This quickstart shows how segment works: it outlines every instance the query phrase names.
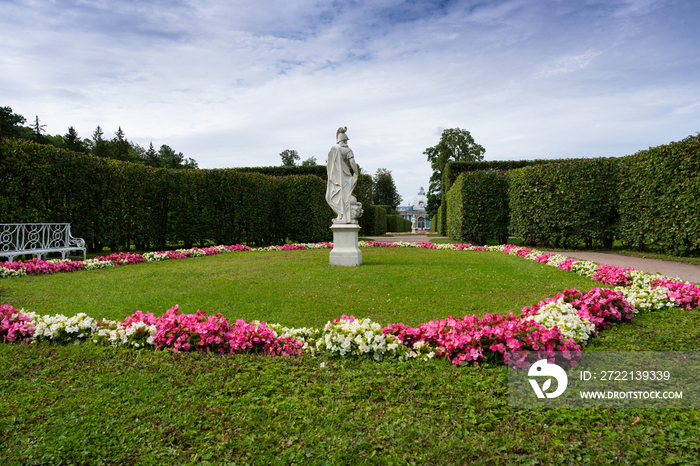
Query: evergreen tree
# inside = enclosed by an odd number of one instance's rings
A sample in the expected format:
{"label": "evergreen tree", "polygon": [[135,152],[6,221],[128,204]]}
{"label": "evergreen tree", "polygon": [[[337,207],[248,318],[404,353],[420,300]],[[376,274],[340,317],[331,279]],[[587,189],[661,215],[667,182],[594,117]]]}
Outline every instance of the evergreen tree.
{"label": "evergreen tree", "polygon": [[145,165],[153,167],[162,167],[161,161],[158,153],[155,149],[152,142],[151,142],[148,149],[145,153],[142,163]]}
{"label": "evergreen tree", "polygon": [[377,205],[386,205],[390,206],[395,210],[402,200],[402,197],[398,194],[396,186],[390,171],[380,167],[375,174],[373,182],[374,186],[374,203]]}
{"label": "evergreen tree", "polygon": [[91,153],[96,156],[106,158],[110,157],[109,143],[103,138],[104,134],[100,126],[98,125],[92,135],[92,142]]}
{"label": "evergreen tree", "polygon": [[67,133],[63,136],[63,140],[66,148],[78,152],[86,152],[87,150],[74,127],[70,126]]}
{"label": "evergreen tree", "polygon": [[133,151],[130,143],[127,139],[123,131],[120,126],[115,134],[115,137],[111,140],[110,149],[110,157],[118,160],[132,162],[140,162],[137,154]]}
{"label": "evergreen tree", "polygon": [[45,131],[44,129],[46,125],[40,124],[40,118],[36,114],[35,122],[32,127],[34,134],[34,141],[40,144],[44,144],[48,142],[46,138],[45,138],[43,134]]}
{"label": "evergreen tree", "polygon": [[183,154],[180,152],[175,152],[169,145],[161,145],[158,155],[162,167],[176,169],[191,169],[198,168],[197,162],[190,158],[185,159]]}

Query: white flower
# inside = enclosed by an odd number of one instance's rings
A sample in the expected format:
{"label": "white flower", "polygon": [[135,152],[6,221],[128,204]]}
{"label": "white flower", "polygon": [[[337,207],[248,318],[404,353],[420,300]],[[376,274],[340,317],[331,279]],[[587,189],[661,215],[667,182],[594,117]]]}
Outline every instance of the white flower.
{"label": "white flower", "polygon": [[584,345],[587,343],[589,337],[595,330],[595,325],[586,319],[582,319],[578,314],[577,310],[570,304],[565,302],[563,297],[555,301],[550,302],[544,305],[533,318],[534,321],[550,329],[556,326],[561,332],[565,339],[573,338],[577,343]]}
{"label": "white flower", "polygon": [[579,275],[586,276],[592,278],[600,265],[596,263],[591,261],[585,261],[583,260],[572,263],[571,270]]}

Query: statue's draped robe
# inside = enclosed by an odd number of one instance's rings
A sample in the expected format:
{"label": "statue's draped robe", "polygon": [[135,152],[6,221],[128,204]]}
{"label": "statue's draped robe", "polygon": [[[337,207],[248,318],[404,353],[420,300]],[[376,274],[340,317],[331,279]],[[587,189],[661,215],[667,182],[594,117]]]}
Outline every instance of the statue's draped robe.
{"label": "statue's draped robe", "polygon": [[[342,148],[336,145],[332,147],[328,155],[327,171],[328,179],[326,196],[326,200],[333,210],[343,222],[350,223],[354,221],[351,210],[351,196],[357,182],[357,178],[352,175],[348,162],[348,156],[352,155],[351,149],[347,148]],[[342,152],[346,152],[345,156]]]}

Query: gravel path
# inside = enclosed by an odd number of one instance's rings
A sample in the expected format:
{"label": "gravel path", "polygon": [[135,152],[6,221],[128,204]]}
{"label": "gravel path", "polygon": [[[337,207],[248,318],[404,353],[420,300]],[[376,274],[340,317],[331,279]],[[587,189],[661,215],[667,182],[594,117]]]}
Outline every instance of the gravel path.
{"label": "gravel path", "polygon": [[692,282],[698,284],[700,283],[700,266],[679,262],[661,260],[618,255],[610,253],[592,252],[566,251],[556,253],[569,257],[596,262],[602,264],[613,265],[618,267],[631,268],[651,273],[660,273],[666,276]]}
{"label": "gravel path", "polygon": [[[660,260],[618,255],[610,253],[592,252],[569,251],[556,253],[569,257],[596,262],[602,264],[611,265],[645,271],[651,273],[660,273],[666,276],[700,284],[700,266],[679,262]],[[414,243],[439,238],[443,239],[446,237],[441,237],[434,235],[417,235],[403,235],[391,237],[371,237],[370,239],[380,242],[389,243],[401,241]]]}

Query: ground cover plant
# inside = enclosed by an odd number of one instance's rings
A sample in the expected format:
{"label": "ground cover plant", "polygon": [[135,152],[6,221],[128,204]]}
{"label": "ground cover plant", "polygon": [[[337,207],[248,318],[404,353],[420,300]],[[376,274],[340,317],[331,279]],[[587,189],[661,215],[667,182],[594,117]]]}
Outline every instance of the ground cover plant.
{"label": "ground cover plant", "polygon": [[260,320],[292,326],[321,326],[343,314],[367,317],[382,323],[402,322],[412,325],[452,315],[495,313],[509,314],[569,287],[575,287],[586,291],[597,284],[589,279],[495,252],[475,254],[460,254],[447,250],[372,248],[363,250],[363,266],[356,268],[339,267],[328,269],[328,249],[274,252],[256,251],[141,264],[82,272],[13,278],[0,281],[2,303],[39,313],[73,315],[83,312],[97,319],[123,319],[137,310],[160,315],[177,303],[183,312],[193,313],[199,309],[211,314],[219,312],[230,319]]}
{"label": "ground cover plant", "polygon": [[[500,464],[657,463],[662,459],[669,464],[687,464],[698,456],[698,412],[678,410],[544,410],[540,412],[509,409],[506,400],[506,372],[502,366],[452,366],[444,360],[380,364],[371,361],[325,357],[270,358],[257,355],[222,356],[127,350],[94,345],[62,346],[41,344],[37,345],[0,345],[0,368],[4,368],[3,392],[17,395],[3,401],[0,435],[9,462],[35,463],[136,464],[182,463],[201,464],[348,464],[446,464],[463,463]],[[681,324],[682,332],[675,329],[677,321],[690,322],[698,317],[696,306],[679,315],[676,307],[643,314],[631,324],[616,326],[590,339],[588,349],[698,349],[695,326]],[[613,284],[634,278],[631,272],[569,262],[564,265]],[[518,257],[532,252],[515,250],[513,254],[475,253],[493,259],[502,258],[575,279],[578,275],[564,273]],[[665,335],[643,346],[630,347],[635,338],[628,325],[643,329],[646,335]],[[373,249],[400,263],[409,249]],[[450,259],[472,252],[414,250],[423,253],[451,253]],[[89,274],[81,272],[45,278],[76,277]],[[38,276],[2,281],[3,286]],[[552,261],[554,256],[539,255],[540,261]],[[291,251],[284,254],[315,253],[311,251]],[[528,304],[533,305],[545,296],[541,294]]]}

